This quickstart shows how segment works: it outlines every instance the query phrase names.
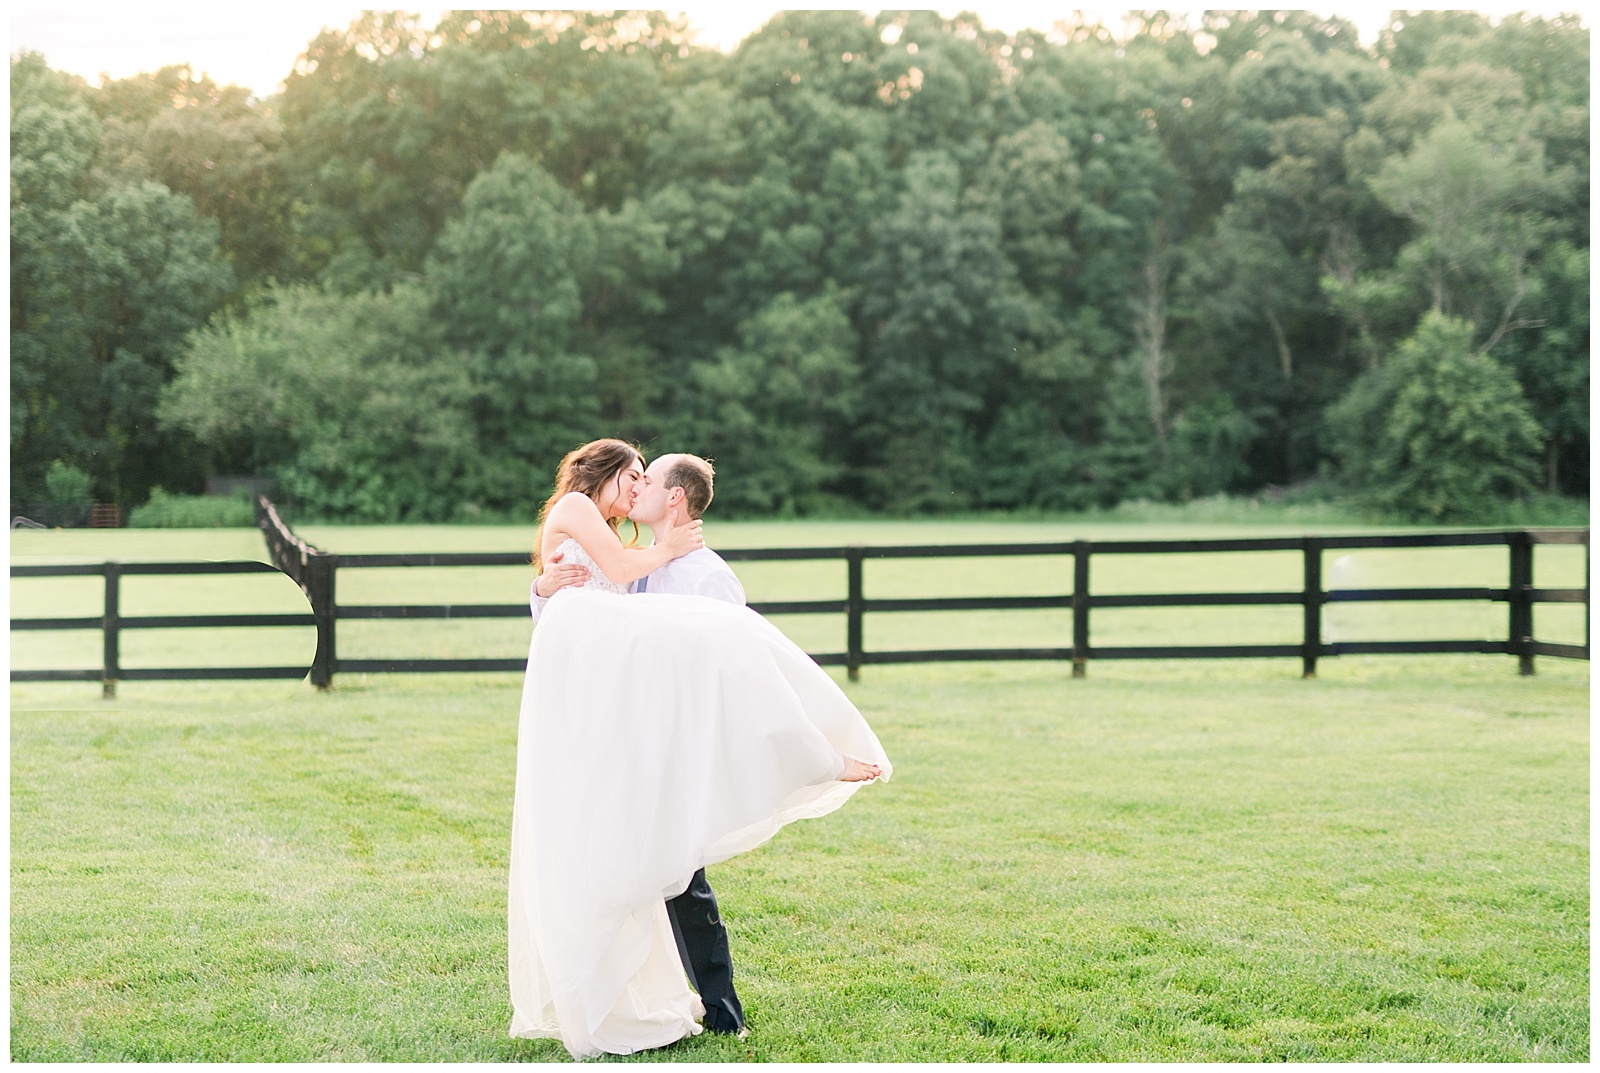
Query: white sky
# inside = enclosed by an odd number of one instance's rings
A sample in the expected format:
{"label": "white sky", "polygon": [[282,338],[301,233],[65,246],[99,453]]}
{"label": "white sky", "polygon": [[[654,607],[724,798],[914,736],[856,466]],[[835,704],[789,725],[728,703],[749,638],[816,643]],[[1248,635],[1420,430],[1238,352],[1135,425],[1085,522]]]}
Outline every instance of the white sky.
{"label": "white sky", "polygon": [[[220,83],[246,85],[263,97],[276,89],[306,45],[323,27],[343,28],[359,14],[361,7],[307,0],[285,0],[267,7],[211,3],[81,4],[50,6],[22,3],[10,9],[8,43],[11,54],[27,48],[42,53],[53,68],[81,75],[93,85],[102,73],[119,78],[184,62]],[[746,4],[701,3],[663,9],[685,11],[705,43],[729,50],[779,9]],[[1071,9],[1047,3],[970,0],[940,11],[975,11],[989,27],[1011,32],[1026,28],[1047,29]],[[1391,5],[1345,3],[1326,9],[1353,20],[1367,41],[1385,21]],[[1549,13],[1578,9],[1575,3],[1542,7],[1529,4],[1487,3],[1472,8],[1494,16],[1521,10]],[[1121,9],[1091,7],[1082,10],[1114,27],[1119,24]],[[429,26],[436,22],[442,8],[418,9]]]}

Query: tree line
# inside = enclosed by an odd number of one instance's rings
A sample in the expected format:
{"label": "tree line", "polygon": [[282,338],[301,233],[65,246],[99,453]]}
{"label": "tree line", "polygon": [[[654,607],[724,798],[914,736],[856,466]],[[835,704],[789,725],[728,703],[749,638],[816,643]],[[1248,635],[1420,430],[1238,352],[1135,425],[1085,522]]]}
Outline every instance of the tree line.
{"label": "tree line", "polygon": [[1010,35],[929,12],[782,11],[730,54],[694,46],[682,21],[659,13],[449,12],[435,25],[381,11],[311,40],[278,94],[263,100],[175,67],[91,87],[29,52],[11,61],[11,472],[14,502],[87,483],[97,499],[137,505],[153,491],[198,492],[209,474],[268,474],[305,514],[368,521],[525,517],[545,495],[560,455],[603,434],[717,459],[719,512],[788,515],[860,510],[1064,509],[1302,486],[1342,489],[1397,515],[1448,522],[1534,488],[1588,496],[1589,35],[1577,16],[1488,18],[1471,12],[1399,12],[1370,47],[1347,21],[1300,11],[1209,12],[1197,21],[1147,11],[1130,37],[1087,22]]}

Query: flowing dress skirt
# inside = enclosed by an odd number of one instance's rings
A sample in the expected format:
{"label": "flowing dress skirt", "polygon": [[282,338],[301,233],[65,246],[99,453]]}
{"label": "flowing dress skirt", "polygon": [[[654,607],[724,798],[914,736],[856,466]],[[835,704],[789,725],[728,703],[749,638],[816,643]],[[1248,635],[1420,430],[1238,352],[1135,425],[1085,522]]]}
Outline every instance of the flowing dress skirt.
{"label": "flowing dress skirt", "polygon": [[838,783],[845,754],[881,766],[885,780],[892,768],[876,736],[833,679],[765,619],[744,607],[699,597],[661,594],[624,595],[566,588],[546,606],[532,640],[519,724],[508,909],[509,970],[514,1037],[559,1037],[574,1057],[632,1053],[698,1033],[703,1009],[687,983],[663,903],[685,890],[695,870],[757,847],[787,823],[837,810],[864,783]]}

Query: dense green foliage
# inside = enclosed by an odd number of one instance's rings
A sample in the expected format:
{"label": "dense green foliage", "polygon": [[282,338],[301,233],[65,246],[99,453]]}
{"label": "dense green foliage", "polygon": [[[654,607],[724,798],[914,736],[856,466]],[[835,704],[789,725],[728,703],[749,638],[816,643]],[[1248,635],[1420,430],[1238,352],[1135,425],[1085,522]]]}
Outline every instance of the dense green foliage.
{"label": "dense green foliage", "polygon": [[747,514],[1104,507],[1126,499],[1179,500],[1319,481],[1417,519],[1468,520],[1527,490],[1588,494],[1589,34],[1577,17],[1490,19],[1467,12],[1409,12],[1363,48],[1349,23],[1297,11],[1211,12],[1193,24],[1155,13],[1122,42],[1095,24],[1010,36],[928,12],[782,11],[730,55],[694,47],[664,14],[448,12],[436,26],[376,12],[309,43],[279,95],[263,101],[175,68],[91,88],[26,53],[12,60],[12,477],[17,501],[41,500],[54,461],[91,473],[97,497],[139,503],[153,486],[196,492],[207,473],[272,475],[304,511],[332,519],[448,520],[531,512],[565,449],[602,434],[719,459],[719,509]]}

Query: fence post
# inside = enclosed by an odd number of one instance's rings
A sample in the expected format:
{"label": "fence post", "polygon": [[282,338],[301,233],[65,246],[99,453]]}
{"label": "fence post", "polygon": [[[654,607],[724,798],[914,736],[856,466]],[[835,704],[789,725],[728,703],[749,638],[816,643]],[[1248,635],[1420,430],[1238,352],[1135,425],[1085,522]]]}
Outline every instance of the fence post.
{"label": "fence post", "polygon": [[1078,540],[1073,544],[1074,570],[1074,586],[1072,596],[1073,624],[1072,647],[1072,678],[1085,678],[1089,646],[1089,611],[1090,545],[1088,541]]}
{"label": "fence post", "polygon": [[337,611],[335,582],[338,556],[333,554],[315,554],[306,557],[306,579],[305,590],[312,607],[317,629],[317,647],[310,675],[312,684],[319,690],[330,690],[337,661],[336,650],[336,629]]}
{"label": "fence post", "polygon": [[119,647],[120,631],[119,597],[120,593],[120,563],[107,561],[103,566],[105,587],[102,627],[103,633],[103,662],[102,693],[103,699],[114,699],[116,695],[116,686],[120,673]]}
{"label": "fence post", "polygon": [[852,545],[846,549],[847,567],[847,674],[851,681],[859,680],[863,651],[863,620],[864,612],[863,579],[864,546]]}
{"label": "fence post", "polygon": [[1509,567],[1509,638],[1511,651],[1518,656],[1520,675],[1527,676],[1535,674],[1534,659],[1530,648],[1533,632],[1531,590],[1533,586],[1533,543],[1530,533],[1520,531],[1509,535],[1510,562]]}
{"label": "fence post", "polygon": [[1322,539],[1315,537],[1306,537],[1303,541],[1304,569],[1304,625],[1302,654],[1303,678],[1315,678],[1317,659],[1320,652],[1321,612],[1323,601],[1322,576]]}

